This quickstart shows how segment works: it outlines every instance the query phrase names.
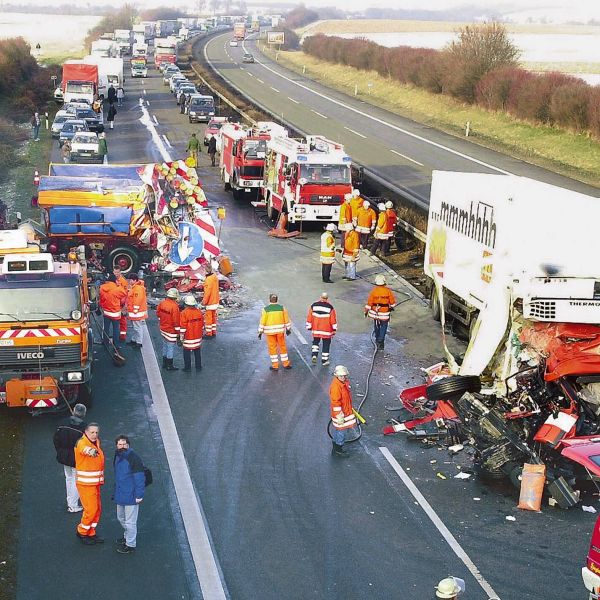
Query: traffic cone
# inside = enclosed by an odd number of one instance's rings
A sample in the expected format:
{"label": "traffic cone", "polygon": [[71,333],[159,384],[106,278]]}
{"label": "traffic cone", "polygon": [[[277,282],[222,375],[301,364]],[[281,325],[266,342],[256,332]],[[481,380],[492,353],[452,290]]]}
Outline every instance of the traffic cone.
{"label": "traffic cone", "polygon": [[40,176],[38,170],[35,170],[34,172],[33,181],[33,185],[37,187],[40,183]]}
{"label": "traffic cone", "polygon": [[287,239],[298,236],[300,232],[296,231],[288,232],[287,229],[287,225],[288,219],[286,213],[281,213],[278,220],[275,228],[269,230],[268,235],[272,237],[283,239]]}

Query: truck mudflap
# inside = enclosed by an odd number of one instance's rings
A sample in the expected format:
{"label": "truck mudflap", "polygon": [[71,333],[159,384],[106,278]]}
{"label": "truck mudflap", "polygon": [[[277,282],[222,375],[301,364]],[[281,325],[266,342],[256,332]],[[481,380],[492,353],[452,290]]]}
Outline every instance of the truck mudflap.
{"label": "truck mudflap", "polygon": [[54,377],[46,376],[39,379],[12,379],[6,382],[6,402],[9,407],[27,407],[33,409],[46,408],[50,408],[58,406],[60,398],[60,393],[58,387],[58,383]]}

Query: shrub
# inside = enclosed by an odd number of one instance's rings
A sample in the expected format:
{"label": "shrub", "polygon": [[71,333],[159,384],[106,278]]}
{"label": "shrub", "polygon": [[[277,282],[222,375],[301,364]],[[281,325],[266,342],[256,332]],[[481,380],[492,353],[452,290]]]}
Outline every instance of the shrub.
{"label": "shrub", "polygon": [[590,86],[584,82],[577,84],[567,84],[559,86],[553,91],[550,102],[550,112],[552,120],[557,124],[562,127],[580,132],[587,129],[589,121],[589,116],[588,107],[590,100]]}
{"label": "shrub", "polygon": [[475,94],[475,99],[477,103],[489,109],[506,111],[508,109],[509,101],[512,95],[518,92],[517,91],[527,78],[527,72],[522,69],[510,67],[505,67],[491,70],[481,78],[476,87]]}
{"label": "shrub", "polygon": [[290,28],[298,28],[318,20],[320,15],[315,11],[307,8],[303,4],[295,8],[285,15],[285,25]]}
{"label": "shrub", "polygon": [[590,94],[588,106],[588,123],[589,129],[592,135],[600,139],[600,86],[596,86],[590,89]]}
{"label": "shrub", "polygon": [[298,50],[300,46],[300,40],[297,34],[292,30],[286,27],[284,27],[280,30],[284,32],[284,40],[285,42],[282,47],[285,50]]}

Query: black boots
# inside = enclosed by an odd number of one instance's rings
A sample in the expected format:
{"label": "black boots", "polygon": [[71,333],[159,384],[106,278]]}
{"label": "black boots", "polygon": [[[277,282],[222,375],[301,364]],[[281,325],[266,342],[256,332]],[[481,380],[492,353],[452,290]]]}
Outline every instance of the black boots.
{"label": "black boots", "polygon": [[173,359],[170,359],[163,357],[163,368],[168,371],[175,371],[179,370],[178,368],[173,365]]}
{"label": "black boots", "polygon": [[344,449],[342,445],[339,445],[334,442],[332,442],[333,449],[333,453],[338,456],[347,457],[348,453]]}

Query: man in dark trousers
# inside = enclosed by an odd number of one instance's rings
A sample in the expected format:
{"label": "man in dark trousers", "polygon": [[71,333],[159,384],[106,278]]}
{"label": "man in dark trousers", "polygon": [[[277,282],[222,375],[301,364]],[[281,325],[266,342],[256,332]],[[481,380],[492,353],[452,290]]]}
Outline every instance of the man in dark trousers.
{"label": "man in dark trousers", "polygon": [[111,83],[109,87],[107,97],[108,95],[108,101],[110,105],[113,105],[117,100],[117,91],[112,83]]}
{"label": "man in dark trousers", "polygon": [[142,460],[130,447],[129,440],[126,435],[120,435],[115,439],[116,449],[113,462],[115,473],[115,481],[114,500],[117,506],[117,518],[124,531],[123,537],[117,540],[117,552],[124,554],[134,553],[136,547],[137,523],[139,508],[144,496],[145,484],[144,466]]}
{"label": "man in dark trousers", "polygon": [[63,465],[65,477],[66,487],[67,510],[71,513],[81,512],[83,510],[79,502],[79,495],[76,485],[76,474],[74,448],[77,442],[82,436],[86,426],[84,419],[86,415],[86,407],[82,404],[76,404],[73,409],[73,414],[65,422],[58,426],[54,434],[53,440],[56,451],[56,458],[59,463]]}
{"label": "man in dark trousers", "polygon": [[211,166],[215,167],[215,159],[217,150],[216,139],[214,135],[209,139],[207,151],[211,159]]}

